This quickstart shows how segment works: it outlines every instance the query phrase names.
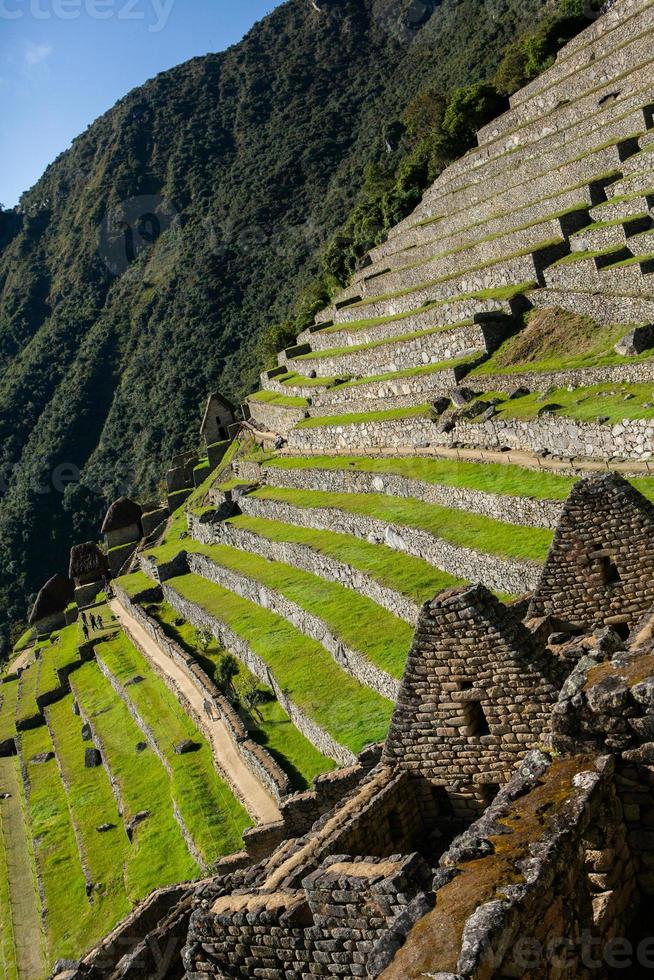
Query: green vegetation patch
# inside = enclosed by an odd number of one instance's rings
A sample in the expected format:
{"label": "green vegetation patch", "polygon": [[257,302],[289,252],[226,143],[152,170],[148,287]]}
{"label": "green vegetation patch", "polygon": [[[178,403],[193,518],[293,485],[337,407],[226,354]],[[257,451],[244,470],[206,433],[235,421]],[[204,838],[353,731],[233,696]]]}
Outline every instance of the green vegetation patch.
{"label": "green vegetation patch", "polygon": [[308,428],[345,425],[369,422],[380,422],[422,417],[427,417],[429,413],[429,405],[421,405],[408,408],[404,408],[366,413],[353,413],[330,416],[317,416],[300,421],[295,428]]}
{"label": "green vegetation patch", "polygon": [[436,569],[424,560],[394,550],[385,545],[373,544],[365,540],[337,532],[316,530],[245,515],[241,515],[228,521],[233,526],[276,542],[288,542],[307,546],[328,557],[347,564],[376,580],[385,587],[393,590],[420,605],[442,591],[463,584],[463,580]]}
{"label": "green vegetation patch", "polygon": [[7,980],[18,980],[16,956],[16,944],[13,927],[11,899],[9,881],[8,856],[5,840],[2,828],[2,818],[0,814],[0,962],[1,976]]}
{"label": "green vegetation patch", "polygon": [[[289,777],[295,791],[307,789],[317,775],[334,769],[334,762],[319,752],[294,725],[275,697],[272,691],[256,679],[242,663],[238,662],[238,673],[233,680],[234,689],[239,700],[241,716],[245,721],[251,738],[266,748]],[[177,613],[170,604],[165,602],[148,606],[148,614],[156,620],[169,637],[179,643],[188,654],[193,655],[211,679],[219,683],[219,665],[227,654],[218,644],[214,637],[199,633],[197,629]],[[264,698],[258,704],[256,713],[250,710],[245,701],[245,695],[255,689],[263,692]]]}
{"label": "green vegetation patch", "polygon": [[127,823],[139,812],[147,811],[150,815],[135,830],[125,874],[126,890],[131,902],[140,901],[157,887],[195,878],[199,873],[199,868],[189,852],[173,813],[170,780],[164,766],[149,748],[139,753],[137,745],[145,741],[144,735],[95,662],[87,663],[71,677],[71,684],[84,716],[88,718],[99,738],[105,761],[118,785],[124,808],[123,818]]}
{"label": "green vegetation patch", "polygon": [[[558,388],[550,391],[545,399],[535,392],[521,398],[502,401],[496,408],[499,418],[534,419],[545,404],[561,405],[553,414],[583,422],[596,422],[603,417],[610,425],[636,419],[648,420],[654,418],[654,383],[629,384],[625,383],[603,383],[570,391],[566,388]],[[489,397],[495,393],[486,393]]]}
{"label": "green vegetation patch", "polygon": [[0,743],[14,737],[16,730],[15,726],[16,716],[16,711],[18,700],[20,684],[19,680],[14,680],[0,684]]}
{"label": "green vegetation patch", "polygon": [[50,638],[50,642],[41,649],[41,666],[38,684],[37,695],[41,696],[57,690],[61,687],[58,671],[70,666],[79,660],[78,641],[78,626],[76,622],[57,633],[53,633]]}
{"label": "green vegetation patch", "polygon": [[[89,743],[82,741],[82,721],[73,711],[73,698],[69,696],[47,709],[47,719],[58,760],[68,790],[67,797],[73,822],[80,840],[85,860],[94,888],[89,927],[92,932],[88,939],[93,943],[113,928],[131,909],[131,904],[125,892],[124,869],[131,849],[105,767],[86,768],[84,764],[85,751]],[[97,827],[105,823],[113,828],[99,835]]]}
{"label": "green vegetation patch", "polygon": [[330,632],[351,648],[361,653],[376,666],[397,678],[401,678],[414,631],[408,624],[369,599],[343,586],[278,561],[270,561],[257,555],[223,545],[204,546],[201,551],[212,561],[221,566],[248,577],[277,592],[326,624]]}
{"label": "green vegetation patch", "polygon": [[379,494],[358,494],[305,491],[272,487],[255,491],[254,498],[283,502],[300,508],[335,508],[351,514],[358,514],[378,519],[389,524],[399,524],[425,531],[454,545],[474,549],[508,559],[544,562],[554,535],[547,529],[522,527],[498,521],[468,512],[463,516],[462,512],[423,502],[413,498],[394,498]]}
{"label": "green vegetation patch", "polygon": [[287,693],[290,700],[337,741],[357,754],[368,744],[385,739],[393,709],[392,703],[365,687],[340,668],[320,644],[302,635],[284,619],[196,575],[189,574],[173,579],[170,585],[181,597],[199,606],[239,635],[270,668],[278,683]]}
{"label": "green vegetation patch", "polygon": [[159,583],[155,583],[142,572],[140,571],[116,578],[116,585],[120,586],[127,594],[131,599],[146,591],[150,591]]}
{"label": "green vegetation patch", "polygon": [[277,456],[265,460],[265,466],[284,470],[307,469],[341,470],[360,472],[393,474],[427,483],[481,491],[500,495],[532,497],[538,499],[565,500],[575,482],[575,477],[566,477],[540,470],[532,470],[509,464],[479,463],[427,457],[394,457],[320,456],[303,457]]}
{"label": "green vegetation patch", "polygon": [[304,408],[308,407],[308,402],[305,398],[285,395],[280,394],[274,391],[266,390],[260,390],[249,396],[247,401],[264,403],[279,407],[298,408]]}
{"label": "green vegetation patch", "polygon": [[470,372],[469,378],[497,374],[510,374],[524,371],[549,372],[632,363],[652,358],[654,351],[649,349],[636,357],[623,357],[614,352],[614,347],[629,331],[629,327],[624,325],[602,326],[587,317],[557,309],[532,311],[524,329],[506,340],[490,358]]}
{"label": "green vegetation patch", "polygon": [[35,763],[30,760],[44,753],[54,753],[54,748],[48,729],[42,726],[21,735],[20,752],[26,767],[29,786],[28,803],[28,814],[37,863],[44,892],[48,959],[51,964],[58,958],[73,958],[86,948],[94,935],[92,909],[86,894],[86,883],[69,810],[66,792],[55,758],[47,762]]}
{"label": "green vegetation patch", "polygon": [[35,716],[40,713],[36,701],[42,663],[40,659],[22,672],[20,679],[20,684],[19,697],[16,712],[16,722],[22,722]]}
{"label": "green vegetation patch", "polygon": [[[98,656],[125,690],[127,696],[153,735],[159,749],[172,771],[171,792],[181,817],[207,867],[224,855],[242,850],[242,832],[252,824],[248,814],[216,771],[210,746],[184,711],[178,700],[154,672],[147,661],[122,633],[98,648]],[[182,755],[175,754],[175,746],[187,740],[194,741],[201,747],[198,751]],[[138,675],[144,680],[126,689],[124,685]]]}

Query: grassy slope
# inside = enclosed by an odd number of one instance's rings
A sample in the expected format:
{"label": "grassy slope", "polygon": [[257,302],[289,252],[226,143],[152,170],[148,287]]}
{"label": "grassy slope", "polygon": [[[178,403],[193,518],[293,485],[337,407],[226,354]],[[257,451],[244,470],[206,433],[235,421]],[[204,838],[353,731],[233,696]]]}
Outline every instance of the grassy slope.
{"label": "grassy slope", "polygon": [[407,654],[413,635],[413,628],[372,601],[347,588],[277,561],[272,561],[223,545],[200,546],[196,549],[216,563],[237,573],[250,577],[281,594],[304,610],[322,620],[341,641],[362,653],[374,664],[398,678],[402,675]]}
{"label": "grassy slope", "polygon": [[32,837],[35,844],[36,858],[45,896],[45,904],[48,959],[51,964],[60,957],[72,958],[88,946],[94,937],[91,908],[86,892],[86,884],[71,820],[65,789],[55,760],[34,765],[29,761],[38,754],[55,751],[47,728],[43,726],[23,734],[21,738],[21,755],[26,765],[29,784],[28,810]]}
{"label": "grassy slope", "polygon": [[[96,886],[91,911],[93,940],[98,939],[109,931],[132,907],[125,892],[124,871],[130,848],[105,767],[87,769],[84,764],[84,753],[90,743],[84,742],[81,735],[82,721],[73,713],[73,696],[69,696],[47,709],[47,719],[60,766],[68,787],[68,801],[73,821],[79,835],[91,879]],[[101,834],[96,829],[103,824],[114,824],[114,829]]]}
{"label": "grassy slope", "polygon": [[601,326],[587,317],[577,315],[561,310],[537,310],[528,316],[525,328],[505,341],[486,362],[472,371],[470,377],[501,373],[509,374],[525,371],[544,372],[624,364],[651,358],[653,351],[647,351],[636,358],[626,357],[616,354],[613,348],[629,330],[625,325]]}
{"label": "grassy slope", "polygon": [[78,660],[78,624],[72,624],[60,632],[52,634],[50,644],[43,647],[41,655],[41,667],[37,692],[39,696],[53,691],[60,687],[57,670],[69,665]]}
{"label": "grassy slope", "polygon": [[549,392],[546,399],[537,393],[532,393],[522,398],[504,401],[497,408],[498,415],[503,418],[532,419],[537,417],[538,411],[546,404],[556,404],[562,406],[556,413],[560,417],[573,419],[582,422],[595,422],[600,418],[606,418],[612,424],[639,419],[654,420],[654,404],[653,387],[651,383],[630,384],[622,383],[605,383],[569,391],[567,388],[559,388]]}
{"label": "grassy slope", "polygon": [[19,690],[19,681],[15,680],[10,682],[0,685],[0,696],[2,700],[0,707],[0,741],[4,741],[15,734],[15,719]]}
{"label": "grassy slope", "polygon": [[[270,690],[256,680],[243,664],[239,664],[239,672],[234,681],[237,693],[254,682],[257,688],[266,692],[272,699],[258,706],[263,720],[246,713],[245,720],[250,736],[260,744],[264,745],[291,779],[296,790],[307,789],[315,776],[334,768],[334,762],[321,754],[296,728]],[[216,668],[225,653],[213,638],[207,645],[201,639],[196,629],[179,615],[166,601],[148,608],[148,612],[162,627],[169,637],[175,640],[189,653],[195,657],[209,676],[215,679]]]}
{"label": "grassy slope", "polygon": [[35,716],[38,712],[38,708],[36,702],[36,697],[38,689],[39,677],[42,665],[40,660],[38,660],[22,673],[20,680],[20,686],[18,702],[16,709],[16,720],[21,721]]}
{"label": "grassy slope", "polygon": [[432,484],[463,488],[504,495],[563,500],[567,497],[576,480],[572,477],[567,477],[541,471],[535,471],[508,464],[460,462],[456,460],[419,457],[390,457],[378,458],[347,456],[320,456],[302,457],[280,456],[264,460],[265,465],[281,469],[307,469],[352,470],[357,472],[390,473]]}
{"label": "grassy slope", "polygon": [[[385,737],[393,708],[392,704],[359,683],[338,666],[321,645],[303,636],[284,619],[197,576],[190,574],[171,580],[170,585],[183,598],[202,607],[213,617],[224,623],[247,642],[253,650],[270,668],[279,684],[297,706],[332,735],[335,740],[357,753],[368,743],[380,741]],[[334,698],[334,691],[339,691],[339,698]]]}
{"label": "grassy slope", "polygon": [[146,810],[151,814],[135,831],[125,875],[127,893],[132,901],[139,901],[160,885],[196,878],[199,870],[187,848],[173,813],[169,778],[160,761],[148,750],[138,754],[136,744],[144,740],[142,733],[95,663],[83,666],[71,679],[73,689],[85,716],[90,718],[103,746],[105,758],[118,784],[125,807],[124,819],[128,821],[138,812]]}
{"label": "grassy slope", "polygon": [[16,953],[10,902],[9,877],[5,839],[2,827],[2,820],[0,816],[0,961],[1,975],[7,980],[16,980],[17,976]]}
{"label": "grassy slope", "polygon": [[509,559],[544,561],[552,540],[552,533],[545,529],[520,527],[470,513],[463,520],[461,512],[407,498],[390,498],[380,494],[353,494],[304,491],[282,488],[265,488],[252,494],[257,499],[285,502],[298,507],[313,508],[336,508],[351,514],[357,514],[426,531],[454,545],[475,549]]}
{"label": "grassy slope", "polygon": [[[144,678],[143,682],[126,688],[126,694],[153,735],[158,747],[172,769],[171,792],[185,825],[206,865],[227,854],[242,849],[242,831],[251,824],[250,818],[227,784],[219,777],[214,765],[210,746],[185,713],[178,701],[125,636],[121,634],[98,648],[98,654],[122,687],[137,675]],[[202,747],[198,751],[183,755],[176,755],[173,748],[185,740],[192,740]]]}
{"label": "grassy slope", "polygon": [[230,524],[273,541],[283,541],[305,545],[327,556],[348,564],[393,590],[420,604],[444,589],[460,584],[464,581],[436,569],[425,561],[407,554],[399,553],[384,545],[373,544],[352,536],[335,532],[316,530],[244,515],[230,519]]}

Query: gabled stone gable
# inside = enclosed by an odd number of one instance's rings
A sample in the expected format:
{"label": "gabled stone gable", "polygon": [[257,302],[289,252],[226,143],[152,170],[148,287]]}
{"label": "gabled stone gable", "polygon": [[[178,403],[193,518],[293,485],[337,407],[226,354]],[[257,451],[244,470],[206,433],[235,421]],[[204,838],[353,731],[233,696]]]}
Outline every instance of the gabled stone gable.
{"label": "gabled stone gable", "polygon": [[598,625],[622,626],[627,631],[654,605],[654,505],[616,473],[582,480],[575,485],[565,505],[546,564],[530,607],[529,617],[553,615],[587,627]]}
{"label": "gabled stone gable", "polygon": [[423,606],[384,753],[384,762],[409,770],[435,784],[503,784],[527,749],[537,745],[546,729],[559,686],[554,682],[557,669],[516,616],[482,585],[447,592]]}

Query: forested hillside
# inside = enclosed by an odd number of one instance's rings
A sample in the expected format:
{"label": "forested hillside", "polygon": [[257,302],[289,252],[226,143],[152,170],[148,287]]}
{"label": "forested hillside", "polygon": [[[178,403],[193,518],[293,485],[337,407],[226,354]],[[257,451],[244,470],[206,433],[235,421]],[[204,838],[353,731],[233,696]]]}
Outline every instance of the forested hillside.
{"label": "forested hillside", "polygon": [[197,58],[155,78],[127,96],[79,137],[22,199],[20,215],[0,213],[0,476],[0,607],[5,623],[21,619],[32,594],[56,568],[64,568],[70,541],[95,535],[104,506],[122,490],[155,493],[169,456],[196,443],[201,399],[212,387],[237,400],[249,390],[259,369],[257,344],[262,334],[285,316],[298,292],[315,277],[320,252],[353,207],[372,162],[393,173],[407,130],[397,122],[418,92],[445,93],[493,74],[509,41],[533,24],[543,0],[456,0],[392,3],[387,0],[290,0],[257,25],[240,44],[224,53]]}

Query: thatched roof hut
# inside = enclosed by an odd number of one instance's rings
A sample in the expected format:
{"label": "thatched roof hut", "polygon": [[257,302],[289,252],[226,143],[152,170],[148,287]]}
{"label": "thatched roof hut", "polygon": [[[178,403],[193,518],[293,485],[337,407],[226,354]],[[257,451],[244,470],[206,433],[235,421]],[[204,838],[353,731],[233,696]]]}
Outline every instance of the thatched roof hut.
{"label": "thatched roof hut", "polygon": [[94,541],[76,545],[71,549],[70,556],[69,574],[71,578],[78,580],[95,576],[98,580],[107,572],[107,566],[106,556]]}
{"label": "thatched roof hut", "polygon": [[45,619],[63,612],[74,598],[74,584],[70,578],[58,573],[48,580],[39,592],[29,617],[29,624],[32,625]]}
{"label": "thatched roof hut", "polygon": [[111,504],[106,515],[101,529],[103,534],[106,534],[136,525],[140,527],[142,512],[140,505],[129,498],[123,496]]}

